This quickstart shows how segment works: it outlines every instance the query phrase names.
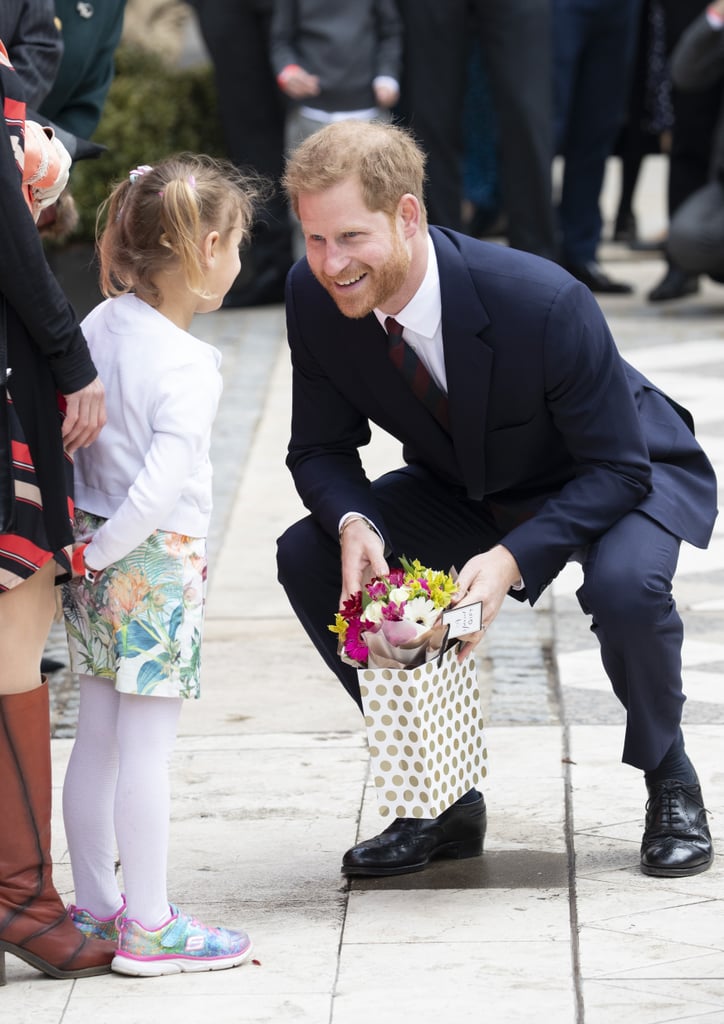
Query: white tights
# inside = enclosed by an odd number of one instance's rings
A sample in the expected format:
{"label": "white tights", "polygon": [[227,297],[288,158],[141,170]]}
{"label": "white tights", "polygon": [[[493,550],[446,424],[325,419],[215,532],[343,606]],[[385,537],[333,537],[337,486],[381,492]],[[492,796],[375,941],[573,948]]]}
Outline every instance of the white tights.
{"label": "white tights", "polygon": [[63,815],[71,862],[77,905],[101,920],[117,912],[123,901],[115,872],[116,842],[120,857],[128,915],[148,930],[156,929],[168,919],[167,864],[170,806],[169,762],[174,746],[182,699],[117,693],[111,681],[80,675],[79,721],[63,789]]}

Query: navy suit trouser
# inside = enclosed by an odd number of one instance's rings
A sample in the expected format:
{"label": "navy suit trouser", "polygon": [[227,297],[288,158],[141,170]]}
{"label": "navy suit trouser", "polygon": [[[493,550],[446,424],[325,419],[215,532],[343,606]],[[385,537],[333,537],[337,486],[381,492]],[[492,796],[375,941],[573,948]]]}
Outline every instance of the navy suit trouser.
{"label": "navy suit trouser", "polygon": [[[584,581],[577,596],[599,642],[603,664],[614,691],[628,713],[622,760],[643,770],[654,770],[678,735],[683,701],[681,666],[682,625],[672,594],[672,580],[677,564],[680,541],[643,513],[633,512],[621,518],[608,532],[574,556],[582,565]],[[418,467],[407,467],[386,474],[372,485],[392,546],[391,562],[401,554],[437,569],[461,568],[468,559],[504,539],[505,525],[501,509],[467,499],[462,490],[433,477]],[[322,658],[361,707],[356,671],[338,659],[335,636],[327,628],[339,606],[341,588],[340,547],[336,537],[330,537],[311,516],[292,525],[278,541],[278,575],[297,616]]]}

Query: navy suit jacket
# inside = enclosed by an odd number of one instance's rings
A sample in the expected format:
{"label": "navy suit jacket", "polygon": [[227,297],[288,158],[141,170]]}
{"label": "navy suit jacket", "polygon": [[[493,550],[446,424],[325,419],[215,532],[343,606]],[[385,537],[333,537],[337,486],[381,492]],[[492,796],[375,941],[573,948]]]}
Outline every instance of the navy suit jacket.
{"label": "navy suit jacket", "polygon": [[385,535],[385,524],[361,465],[358,449],[370,440],[370,419],[402,442],[405,461],[422,465],[451,485],[451,501],[456,494],[513,511],[516,524],[501,539],[517,560],[532,604],[575,551],[589,544],[627,512],[638,508],[678,537],[703,548],[708,544],[716,514],[717,487],[713,469],[694,437],[691,416],[621,358],[602,313],[589,290],[551,261],[435,227],[429,228],[438,258],[442,304],[442,329],[452,431],[449,436],[403,382],[387,355],[386,334],[373,313],[357,321],[343,316],[303,259],[291,269],[287,284],[287,326],[293,366],[292,428],[287,461],[302,501],[326,531],[336,537],[340,517],[351,509],[370,517]]}

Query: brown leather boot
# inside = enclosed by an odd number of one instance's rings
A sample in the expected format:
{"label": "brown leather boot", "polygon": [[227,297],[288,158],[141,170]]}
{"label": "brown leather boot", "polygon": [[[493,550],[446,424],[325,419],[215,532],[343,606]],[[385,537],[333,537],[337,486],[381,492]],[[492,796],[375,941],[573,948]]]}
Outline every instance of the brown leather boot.
{"label": "brown leather boot", "polygon": [[51,789],[49,706],[47,684],[27,692],[0,696],[0,884],[0,985],[5,983],[5,953],[9,952],[51,977],[63,979],[90,976],[108,972],[115,949],[114,943],[84,936],[72,923],[53,884],[50,849]]}

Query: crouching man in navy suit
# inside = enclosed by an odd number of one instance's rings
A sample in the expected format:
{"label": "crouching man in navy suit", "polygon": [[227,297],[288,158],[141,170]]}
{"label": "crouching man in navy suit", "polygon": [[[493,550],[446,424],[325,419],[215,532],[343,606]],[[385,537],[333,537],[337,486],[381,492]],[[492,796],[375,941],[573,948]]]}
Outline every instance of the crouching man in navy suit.
{"label": "crouching man in navy suit", "polygon": [[[278,574],[296,614],[327,664],[359,705],[356,671],[337,658],[335,637],[327,628],[339,603],[406,553],[435,568],[459,567],[459,603],[483,602],[483,631],[465,637],[464,655],[470,654],[494,620],[507,593],[533,604],[570,559],[581,561],[584,580],[577,597],[600,643],[602,661],[616,695],[627,710],[622,760],[643,772],[648,793],[640,868],[649,875],[684,876],[708,869],[714,856],[699,782],[682,737],[681,623],[671,590],[681,540],[705,548],[716,516],[716,481],[712,467],[694,438],[691,416],[622,359],[592,293],[553,262],[428,225],[423,200],[424,157],[410,136],[397,126],[342,121],[324,128],[305,141],[288,160],[285,185],[304,232],[307,254],[289,273],[286,292],[287,322],[293,369],[292,427],[287,463],[310,515],[285,531],[278,544]],[[380,834],[345,853],[341,870],[348,875],[392,875],[422,869],[433,857],[481,854],[486,823],[484,797],[474,789],[436,819],[398,819]],[[405,463],[371,483],[364,474],[358,450],[370,440],[370,420],[402,441]],[[431,378],[437,407],[418,396],[388,356],[388,338],[398,327]]]}

